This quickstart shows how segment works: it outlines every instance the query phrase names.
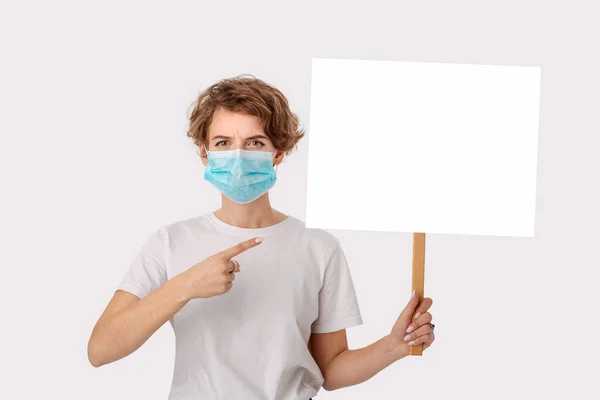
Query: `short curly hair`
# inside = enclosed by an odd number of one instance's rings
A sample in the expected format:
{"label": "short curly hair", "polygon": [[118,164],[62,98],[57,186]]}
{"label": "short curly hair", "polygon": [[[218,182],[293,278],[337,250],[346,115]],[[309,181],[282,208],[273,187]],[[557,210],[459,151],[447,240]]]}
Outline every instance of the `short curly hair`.
{"label": "short curly hair", "polygon": [[187,134],[199,148],[206,143],[208,135],[208,128],[211,124],[214,112],[220,108],[233,112],[260,117],[265,133],[277,150],[290,154],[305,133],[303,129],[299,127],[299,117],[290,110],[288,101],[280,90],[249,74],[244,74],[231,78],[223,79],[215,83],[203,91],[191,105],[191,115],[188,108],[189,128]]}

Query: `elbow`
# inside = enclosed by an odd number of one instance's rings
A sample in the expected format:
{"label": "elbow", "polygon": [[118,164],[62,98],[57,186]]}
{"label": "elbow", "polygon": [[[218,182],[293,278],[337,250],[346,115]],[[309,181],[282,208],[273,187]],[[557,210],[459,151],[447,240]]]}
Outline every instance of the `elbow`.
{"label": "elbow", "polygon": [[98,368],[103,365],[103,364],[96,362],[92,359],[90,358],[88,358],[90,363],[94,368]]}
{"label": "elbow", "polygon": [[101,353],[97,347],[97,346],[91,339],[88,343],[87,350],[87,354],[88,360],[93,367],[97,368],[105,364],[106,363],[102,361],[101,357]]}
{"label": "elbow", "polygon": [[329,380],[325,379],[325,380],[322,385],[322,388],[326,391],[333,391],[339,389],[339,387],[335,385]]}

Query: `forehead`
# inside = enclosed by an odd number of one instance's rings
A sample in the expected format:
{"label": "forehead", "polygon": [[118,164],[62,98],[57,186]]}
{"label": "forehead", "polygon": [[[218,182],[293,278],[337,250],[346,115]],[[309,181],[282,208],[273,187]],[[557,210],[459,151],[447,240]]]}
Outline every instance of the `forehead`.
{"label": "forehead", "polygon": [[259,117],[234,112],[220,108],[214,112],[211,124],[208,129],[208,140],[215,136],[220,135],[234,137],[247,137],[262,134],[264,135],[264,130],[262,126],[262,123]]}

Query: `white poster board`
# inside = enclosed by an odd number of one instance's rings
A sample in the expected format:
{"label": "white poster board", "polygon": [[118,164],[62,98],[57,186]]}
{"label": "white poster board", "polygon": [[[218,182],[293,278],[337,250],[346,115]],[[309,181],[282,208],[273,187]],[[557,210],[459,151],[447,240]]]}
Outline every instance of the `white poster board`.
{"label": "white poster board", "polygon": [[422,62],[378,61],[314,58],[312,64],[306,221],[307,227],[350,230],[439,233],[534,237],[539,104],[541,69],[536,67],[479,65]]}

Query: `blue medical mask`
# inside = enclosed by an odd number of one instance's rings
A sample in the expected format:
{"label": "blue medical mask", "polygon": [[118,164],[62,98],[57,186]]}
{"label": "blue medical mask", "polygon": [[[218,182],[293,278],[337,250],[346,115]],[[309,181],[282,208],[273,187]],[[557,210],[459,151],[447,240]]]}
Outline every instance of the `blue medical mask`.
{"label": "blue medical mask", "polygon": [[262,151],[252,151],[237,149],[228,151],[207,151],[208,164],[205,170],[204,179],[209,182],[230,199],[239,204],[246,204],[255,200],[264,194],[274,186],[276,179],[276,172],[273,166],[273,159],[274,153]]}

